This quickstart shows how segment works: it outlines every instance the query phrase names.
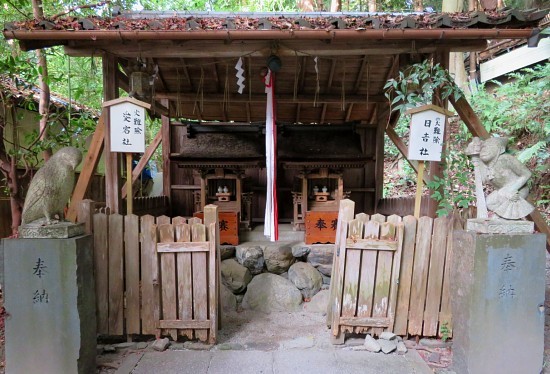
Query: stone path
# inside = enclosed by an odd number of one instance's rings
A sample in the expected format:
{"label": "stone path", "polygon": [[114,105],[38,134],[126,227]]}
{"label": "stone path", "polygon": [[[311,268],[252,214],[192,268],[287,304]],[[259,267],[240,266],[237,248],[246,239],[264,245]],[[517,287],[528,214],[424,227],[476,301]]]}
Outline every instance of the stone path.
{"label": "stone path", "polygon": [[163,374],[180,373],[207,374],[250,373],[281,374],[286,373],[300,374],[311,373],[321,374],[325,373],[368,374],[431,374],[432,372],[416,352],[412,351],[403,356],[378,354],[361,351],[361,352],[342,350],[327,351],[323,350],[296,350],[270,351],[175,351],[136,353],[129,355],[116,373],[121,374]]}

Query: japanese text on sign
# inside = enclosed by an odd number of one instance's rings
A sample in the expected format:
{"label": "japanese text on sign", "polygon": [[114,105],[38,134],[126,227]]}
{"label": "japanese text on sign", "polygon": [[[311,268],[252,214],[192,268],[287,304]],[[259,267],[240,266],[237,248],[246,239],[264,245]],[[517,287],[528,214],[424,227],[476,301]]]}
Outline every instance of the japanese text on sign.
{"label": "japanese text on sign", "polygon": [[445,119],[445,115],[434,110],[430,109],[424,111],[418,112],[412,114],[410,130],[410,136],[408,154],[409,160],[432,161],[440,161],[443,143],[443,139]]}
{"label": "japanese text on sign", "polygon": [[111,152],[138,153],[143,153],[145,149],[145,108],[130,102],[123,102],[110,107],[110,122]]}
{"label": "japanese text on sign", "polygon": [[[503,259],[500,265],[500,270],[502,271],[505,278],[509,278],[507,274],[516,270],[516,262],[511,254],[507,253]],[[516,297],[516,291],[513,285],[505,281],[500,287],[498,291],[498,295],[500,299],[506,299],[510,298],[512,299]]]}
{"label": "japanese text on sign", "polygon": [[[48,268],[45,262],[42,258],[38,257],[33,266],[32,271],[32,275],[36,276],[37,278],[42,279],[48,272],[46,269]],[[33,304],[41,303],[49,303],[49,296],[46,290],[44,288],[35,290],[32,296],[32,300]]]}

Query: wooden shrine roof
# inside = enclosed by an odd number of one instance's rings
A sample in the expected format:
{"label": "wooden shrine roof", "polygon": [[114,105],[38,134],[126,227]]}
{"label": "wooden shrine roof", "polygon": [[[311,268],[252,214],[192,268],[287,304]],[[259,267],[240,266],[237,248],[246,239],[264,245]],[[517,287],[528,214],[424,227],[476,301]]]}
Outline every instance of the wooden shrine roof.
{"label": "wooden shrine roof", "polygon": [[179,165],[183,167],[193,167],[206,168],[240,166],[240,167],[253,166],[260,166],[265,164],[265,136],[260,133],[224,132],[215,133],[196,133],[189,137],[185,136],[176,137],[172,139],[172,151],[171,158]]}
{"label": "wooden shrine roof", "polygon": [[[63,44],[66,53],[72,56],[114,56],[119,66],[116,76],[118,86],[128,92],[130,73],[138,60],[153,82],[153,110],[174,118],[201,121],[220,121],[227,124],[265,121],[266,95],[262,75],[266,68],[268,56],[275,54],[281,59],[282,67],[276,75],[277,122],[284,124],[337,124],[354,123],[368,126],[376,124],[389,113],[383,87],[387,80],[409,64],[421,61],[435,53],[453,51],[480,51],[487,47],[487,39],[519,38],[524,39],[537,36],[536,22],[548,12],[542,11],[525,12],[511,10],[500,12],[479,12],[468,14],[453,14],[417,13],[411,14],[327,13],[252,13],[248,14],[167,12],[123,12],[110,18],[62,18],[39,21],[13,22],[5,25],[4,37],[19,40],[22,48],[27,50]],[[242,57],[245,89],[239,95],[235,66]],[[170,102],[169,111],[161,103]]]}
{"label": "wooden shrine roof", "polygon": [[301,167],[305,166],[318,167],[364,167],[365,163],[373,158],[374,150],[367,152],[367,156],[363,153],[360,136],[354,130],[352,126],[316,126],[314,130],[311,126],[285,126],[280,129],[280,133],[277,139],[279,161],[286,167]]}

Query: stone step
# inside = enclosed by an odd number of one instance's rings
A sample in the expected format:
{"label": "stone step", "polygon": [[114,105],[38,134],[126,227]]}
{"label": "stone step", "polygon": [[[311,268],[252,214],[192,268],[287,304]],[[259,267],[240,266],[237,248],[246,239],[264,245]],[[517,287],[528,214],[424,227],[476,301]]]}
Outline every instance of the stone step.
{"label": "stone step", "polygon": [[[279,241],[298,241],[296,242],[304,241],[305,237],[305,231],[293,231],[293,226],[289,224],[279,224]],[[240,243],[252,241],[254,242],[259,241],[263,241],[270,240],[263,233],[264,229],[264,225],[257,225],[250,231],[239,231],[239,241]]]}

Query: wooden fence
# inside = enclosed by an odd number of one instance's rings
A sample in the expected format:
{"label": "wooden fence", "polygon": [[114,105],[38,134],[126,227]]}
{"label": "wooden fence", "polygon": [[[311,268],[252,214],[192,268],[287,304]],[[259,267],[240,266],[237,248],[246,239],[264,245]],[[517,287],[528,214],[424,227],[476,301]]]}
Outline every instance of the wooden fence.
{"label": "wooden fence", "polygon": [[[86,223],[94,238],[94,269],[96,297],[97,333],[103,335],[170,335],[175,341],[179,335],[215,343],[219,315],[217,311],[219,287],[219,259],[216,255],[216,245],[218,237],[217,206],[205,206],[205,225],[197,218],[186,219],[182,217],[170,218],[166,216],[154,217],[150,215],[141,216],[99,213],[89,214],[90,208],[81,209],[80,219]],[[91,217],[91,223],[85,220]]]}
{"label": "wooden fence", "polygon": [[[452,233],[454,228],[461,228],[460,217],[445,217],[434,219],[427,217],[416,218],[411,216],[401,217],[395,215],[387,217],[377,214],[370,217],[361,213],[353,220],[354,203],[350,200],[342,200],[340,207],[331,289],[331,306],[326,323],[332,327],[335,342],[340,342],[345,331],[368,332],[378,335],[381,331],[388,330],[400,335],[427,336],[441,336],[442,328],[452,333],[452,319],[450,305],[450,267],[452,255]],[[369,244],[356,244],[361,242],[360,238],[368,239]],[[363,316],[361,321],[356,319]]]}

